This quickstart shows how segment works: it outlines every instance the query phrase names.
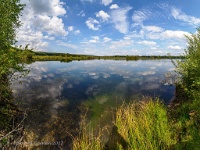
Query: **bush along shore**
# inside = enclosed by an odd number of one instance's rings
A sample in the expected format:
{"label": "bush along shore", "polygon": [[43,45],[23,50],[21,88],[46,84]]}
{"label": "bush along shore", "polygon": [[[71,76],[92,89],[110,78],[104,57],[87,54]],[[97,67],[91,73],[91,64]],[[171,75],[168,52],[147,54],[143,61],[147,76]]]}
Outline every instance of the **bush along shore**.
{"label": "bush along shore", "polygon": [[176,67],[176,72],[180,74],[180,79],[176,85],[175,99],[166,107],[159,99],[155,99],[144,97],[141,101],[124,104],[117,108],[115,115],[115,118],[111,132],[107,140],[103,139],[103,132],[105,128],[96,133],[93,129],[82,123],[82,128],[80,132],[80,135],[73,139],[73,149],[76,150],[82,149],[93,150],[98,150],[102,149],[107,150],[161,150],[173,149],[196,150],[200,149],[200,29],[197,29],[197,33],[187,37],[188,41],[188,47],[184,56],[186,59],[173,62]]}

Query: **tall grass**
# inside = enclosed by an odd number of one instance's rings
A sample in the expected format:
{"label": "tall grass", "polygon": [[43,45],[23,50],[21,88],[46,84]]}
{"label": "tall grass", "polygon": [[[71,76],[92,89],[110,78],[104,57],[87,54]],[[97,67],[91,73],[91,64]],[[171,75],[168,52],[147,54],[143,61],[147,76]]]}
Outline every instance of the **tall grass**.
{"label": "tall grass", "polygon": [[76,150],[84,149],[85,150],[97,150],[106,149],[110,150],[112,149],[119,150],[123,149],[138,150],[157,150],[161,149],[163,150],[172,148],[173,145],[176,144],[176,140],[173,139],[172,135],[171,125],[168,120],[167,112],[166,108],[158,99],[154,100],[150,98],[145,98],[140,102],[133,102],[128,104],[124,103],[116,110],[116,117],[114,122],[114,126],[106,143],[102,141],[102,136],[103,130],[96,132],[94,130],[84,123],[81,124],[81,132],[73,141],[73,149]]}
{"label": "tall grass", "polygon": [[91,124],[86,124],[85,120],[84,122],[83,120],[80,124],[80,132],[78,136],[77,137],[73,137],[73,145],[72,143],[73,150],[102,150],[103,148],[103,142],[102,138],[104,129],[98,130],[98,131],[93,129],[90,125]]}
{"label": "tall grass", "polygon": [[129,149],[134,150],[145,150],[170,149],[170,145],[171,146],[176,143],[175,142],[172,138],[172,134],[169,122],[168,120],[166,108],[164,106],[158,99],[154,101],[150,98],[146,98],[140,102],[134,103],[125,104],[125,103],[117,109],[115,125],[116,125],[118,129],[118,133],[123,137],[125,141],[127,141],[129,145]]}

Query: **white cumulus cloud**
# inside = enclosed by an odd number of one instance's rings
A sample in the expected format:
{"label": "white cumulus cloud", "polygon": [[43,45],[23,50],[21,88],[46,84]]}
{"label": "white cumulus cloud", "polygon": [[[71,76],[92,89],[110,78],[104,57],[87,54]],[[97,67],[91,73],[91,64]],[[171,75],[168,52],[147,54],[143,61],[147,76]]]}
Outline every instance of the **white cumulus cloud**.
{"label": "white cumulus cloud", "polygon": [[164,39],[175,39],[173,38],[178,39],[185,39],[185,35],[191,35],[187,32],[178,30],[167,30],[165,31],[161,33],[160,33],[159,37],[163,38]]}
{"label": "white cumulus cloud", "polygon": [[112,4],[110,7],[110,9],[118,9],[120,7],[116,4]]}
{"label": "white cumulus cloud", "polygon": [[17,45],[24,45],[29,44],[35,49],[44,49],[48,46],[48,42],[45,40],[50,40],[54,39],[55,36],[66,36],[68,33],[65,29],[63,21],[61,17],[65,15],[67,10],[63,7],[64,3],[59,0],[48,0],[50,1],[42,0],[33,0],[29,1],[25,0],[21,0],[21,3],[26,4],[25,8],[24,8],[22,16],[20,16],[20,20],[23,24],[17,31],[17,38],[18,42]]}
{"label": "white cumulus cloud", "polygon": [[106,6],[108,6],[111,2],[112,4],[112,0],[102,0],[102,4]]}
{"label": "white cumulus cloud", "polygon": [[[44,15],[48,14],[50,16],[57,16],[66,14],[66,10],[63,8],[63,4],[65,4],[59,0],[47,0],[49,1],[43,0],[31,0],[30,3],[31,6],[33,11],[34,11],[34,14],[38,14],[43,15],[44,13]],[[25,0],[21,1],[23,2]]]}
{"label": "white cumulus cloud", "polygon": [[[44,49],[48,46],[48,43],[44,41],[43,42],[43,38],[49,38],[48,36],[44,37],[42,33],[43,32],[38,31],[34,31],[28,27],[24,28],[20,28],[22,29],[18,31],[17,36],[18,41],[17,45],[19,45],[26,46],[24,45],[29,44],[30,49],[31,48],[35,48],[33,49],[35,50],[39,49],[37,48]],[[25,31],[26,29],[26,33]]]}
{"label": "white cumulus cloud", "polygon": [[67,31],[64,28],[64,24],[61,18],[55,17],[57,16],[50,17],[46,15],[37,15],[37,17],[33,19],[32,20],[33,25],[32,23],[32,25],[39,31],[40,29],[40,31],[48,33],[49,35],[53,35],[51,34],[58,36],[65,36],[67,35]]}
{"label": "white cumulus cloud", "polygon": [[99,30],[100,24],[99,26],[99,21],[96,21],[98,20],[91,18],[87,18],[89,19],[85,22],[89,29],[95,30]]}
{"label": "white cumulus cloud", "polygon": [[110,17],[107,13],[102,10],[100,11],[97,13],[96,12],[96,17],[103,19],[101,20],[104,21],[108,21],[108,20]]}
{"label": "white cumulus cloud", "polygon": [[74,27],[73,26],[69,26],[68,29],[68,31],[73,31],[74,29]]}

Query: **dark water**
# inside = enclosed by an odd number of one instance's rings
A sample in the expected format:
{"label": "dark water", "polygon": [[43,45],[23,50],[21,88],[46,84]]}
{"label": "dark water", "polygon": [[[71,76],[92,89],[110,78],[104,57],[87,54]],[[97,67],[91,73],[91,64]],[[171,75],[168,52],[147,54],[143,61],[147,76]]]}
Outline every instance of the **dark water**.
{"label": "dark water", "polygon": [[74,61],[69,63],[53,62],[36,62],[26,67],[30,68],[30,73],[25,77],[21,79],[22,85],[17,82],[13,83],[12,88],[18,103],[27,110],[28,116],[26,120],[27,130],[31,136],[27,136],[27,141],[62,141],[66,145],[70,143],[72,137],[68,134],[75,136],[77,134],[80,120],[86,115],[89,120],[103,125],[110,121],[111,110],[123,101],[127,101],[139,99],[143,96],[159,97],[167,105],[174,96],[175,85],[171,85],[173,78],[167,78],[170,73],[174,73],[174,67],[170,60],[164,60],[150,60],[128,61],[99,60],[85,61]]}

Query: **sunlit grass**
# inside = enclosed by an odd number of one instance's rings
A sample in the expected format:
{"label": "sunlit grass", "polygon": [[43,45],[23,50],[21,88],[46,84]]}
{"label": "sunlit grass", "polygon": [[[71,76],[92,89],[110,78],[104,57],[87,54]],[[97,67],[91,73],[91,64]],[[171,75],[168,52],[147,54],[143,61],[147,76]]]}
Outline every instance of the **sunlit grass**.
{"label": "sunlit grass", "polygon": [[89,150],[100,150],[104,148],[111,149],[118,149],[143,150],[147,150],[170,149],[176,142],[172,136],[171,126],[168,120],[167,112],[166,108],[158,99],[154,100],[150,98],[143,98],[142,102],[133,102],[128,104],[124,103],[116,110],[116,116],[113,129],[110,134],[106,143],[102,141],[102,135],[103,131],[94,132],[94,130],[84,123],[80,124],[81,129],[81,133],[77,137],[73,139],[73,149],[76,150],[82,149]]}
{"label": "sunlit grass", "polygon": [[172,145],[176,143],[175,142],[172,137],[172,133],[170,127],[169,121],[168,120],[166,108],[164,106],[158,99],[154,101],[150,98],[144,98],[141,102],[125,104],[125,102],[121,107],[117,108],[115,125],[116,125],[118,129],[118,133],[124,138],[124,140],[128,142],[129,148],[129,149],[138,150],[145,150],[150,149],[148,150],[165,149],[170,149],[171,144]]}
{"label": "sunlit grass", "polygon": [[[79,135],[73,139],[73,149],[76,150],[82,149],[87,150],[125,150],[123,149],[132,150],[157,150],[180,149],[200,149],[200,126],[199,128],[200,109],[199,107],[200,101],[196,100],[192,102],[185,102],[177,107],[173,108],[168,108],[158,99],[153,99],[148,97],[144,97],[141,101],[126,103],[125,102],[120,106],[116,109],[114,122],[112,129],[107,137],[103,135],[105,128],[97,131],[92,126],[88,125],[83,121],[80,125],[81,131]],[[172,109],[170,113],[168,109]]]}
{"label": "sunlit grass", "polygon": [[73,139],[73,145],[72,143],[73,150],[102,150],[103,148],[103,139],[102,141],[103,131],[106,129],[94,130],[94,128],[89,125],[91,124],[86,124],[85,120],[84,122],[83,120],[80,124],[80,132],[78,136],[76,137],[72,137]]}

